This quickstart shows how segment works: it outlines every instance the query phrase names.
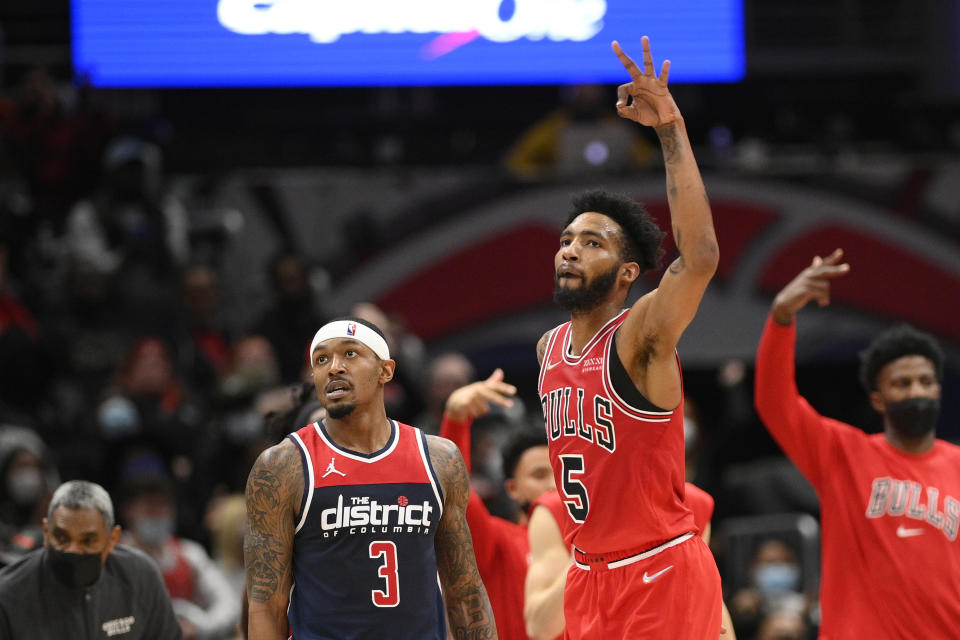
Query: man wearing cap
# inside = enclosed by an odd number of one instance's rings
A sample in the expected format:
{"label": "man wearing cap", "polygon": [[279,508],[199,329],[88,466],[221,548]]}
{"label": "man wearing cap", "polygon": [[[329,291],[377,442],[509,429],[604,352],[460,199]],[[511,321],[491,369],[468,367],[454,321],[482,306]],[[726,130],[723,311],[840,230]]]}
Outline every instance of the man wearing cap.
{"label": "man wearing cap", "polygon": [[376,326],[353,316],[334,320],[319,329],[310,347],[314,383],[328,418],[298,430],[260,455],[249,475],[246,491],[248,527],[244,548],[249,604],[249,639],[258,640],[287,638],[290,631],[297,640],[334,637],[379,637],[445,640],[448,621],[454,637],[496,638],[494,619],[477,567],[465,515],[470,486],[462,456],[452,443],[386,417],[382,388],[393,377],[395,365],[382,333]]}

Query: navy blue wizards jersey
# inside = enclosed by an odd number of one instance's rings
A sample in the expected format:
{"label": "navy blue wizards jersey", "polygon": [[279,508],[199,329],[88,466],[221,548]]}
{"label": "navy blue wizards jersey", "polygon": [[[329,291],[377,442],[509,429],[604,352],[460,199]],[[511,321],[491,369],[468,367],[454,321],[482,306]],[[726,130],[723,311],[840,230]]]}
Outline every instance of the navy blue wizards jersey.
{"label": "navy blue wizards jersey", "polygon": [[439,587],[434,542],[443,507],[442,488],[430,461],[426,437],[420,430],[391,420],[391,433],[387,445],[378,452],[364,454],[344,449],[333,442],[320,421],[289,435],[300,449],[305,473],[305,490],[295,534],[292,559],[293,583],[288,614],[293,640],[383,638],[420,640],[445,639],[445,615]]}

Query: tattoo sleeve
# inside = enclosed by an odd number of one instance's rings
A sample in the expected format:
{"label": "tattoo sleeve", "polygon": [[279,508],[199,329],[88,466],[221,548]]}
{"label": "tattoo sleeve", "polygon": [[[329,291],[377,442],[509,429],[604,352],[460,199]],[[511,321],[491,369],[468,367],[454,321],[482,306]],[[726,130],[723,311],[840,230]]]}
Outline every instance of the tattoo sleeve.
{"label": "tattoo sleeve", "polygon": [[[295,519],[303,489],[303,470],[299,454],[292,443],[285,441],[261,453],[249,475],[245,492],[248,526],[244,539],[244,552],[247,592],[250,603],[250,630],[262,623],[286,631],[286,611],[292,578],[292,552]],[[255,616],[263,617],[256,625]]]}
{"label": "tattoo sleeve", "polygon": [[466,522],[465,513],[469,496],[469,480],[461,454],[452,443],[439,438],[431,437],[429,444],[432,463],[440,476],[445,498],[444,512],[439,524],[435,542],[439,574],[444,592],[451,633],[455,640],[484,640],[497,638],[496,627],[491,606],[477,569],[471,535]]}

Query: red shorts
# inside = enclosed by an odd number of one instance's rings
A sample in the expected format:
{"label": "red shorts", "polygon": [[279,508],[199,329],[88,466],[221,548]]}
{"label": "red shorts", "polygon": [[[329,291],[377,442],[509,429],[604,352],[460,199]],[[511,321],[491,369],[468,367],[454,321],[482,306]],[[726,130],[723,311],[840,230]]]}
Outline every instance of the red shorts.
{"label": "red shorts", "polygon": [[607,563],[591,563],[589,571],[574,563],[568,571],[564,600],[566,627],[564,638],[573,640],[584,639],[719,640],[721,624],[721,588],[720,577],[712,553],[699,536],[695,535],[687,540],[644,559],[614,563],[616,568],[608,568]]}

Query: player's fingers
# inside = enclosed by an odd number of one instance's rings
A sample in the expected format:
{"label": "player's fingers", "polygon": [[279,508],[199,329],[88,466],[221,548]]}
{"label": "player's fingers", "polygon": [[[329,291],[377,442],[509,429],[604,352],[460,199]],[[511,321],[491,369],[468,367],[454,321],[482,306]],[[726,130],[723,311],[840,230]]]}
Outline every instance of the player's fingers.
{"label": "player's fingers", "polygon": [[816,277],[830,279],[844,275],[849,272],[850,268],[849,264],[844,263],[837,265],[822,265],[817,271]]}
{"label": "player's fingers", "polygon": [[486,380],[486,382],[501,382],[504,378],[504,374],[502,369],[498,367],[491,374]]}
{"label": "player's fingers", "polygon": [[626,83],[618,86],[617,89],[617,109],[628,106],[630,95],[630,90],[633,86],[632,83]]}
{"label": "player's fingers", "polygon": [[665,86],[668,82],[668,79],[670,67],[670,61],[666,59],[663,63],[660,75],[660,79]]}
{"label": "player's fingers", "polygon": [[841,248],[837,248],[828,256],[823,261],[829,264],[838,264],[843,256],[843,251]]}
{"label": "player's fingers", "polygon": [[815,256],[812,261],[811,264],[812,267],[819,267],[822,263],[822,258],[819,256]]}
{"label": "player's fingers", "polygon": [[652,54],[650,47],[649,38],[644,35],[641,39],[643,53],[644,69],[644,74],[647,75],[654,76],[655,72]]}
{"label": "player's fingers", "polygon": [[614,52],[620,60],[621,62],[632,78],[636,79],[642,75],[642,73],[636,64],[622,49],[617,41],[613,41],[611,46]]}
{"label": "player's fingers", "polygon": [[496,392],[490,389],[484,389],[482,395],[486,401],[505,407],[512,406],[513,401],[505,395]]}
{"label": "player's fingers", "polygon": [[508,383],[500,382],[501,383],[487,384],[486,387],[496,393],[503,395],[515,395],[517,391],[516,387],[513,385]]}

